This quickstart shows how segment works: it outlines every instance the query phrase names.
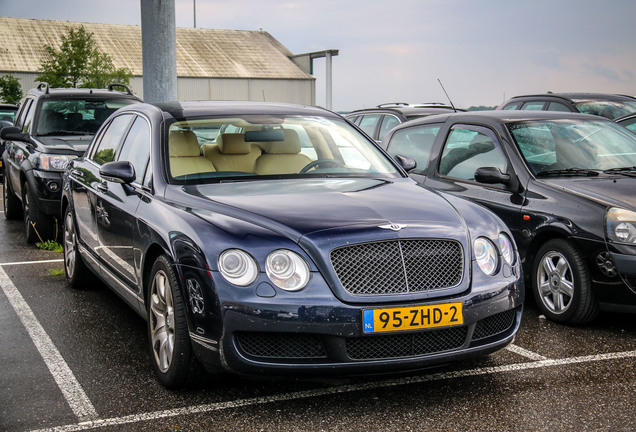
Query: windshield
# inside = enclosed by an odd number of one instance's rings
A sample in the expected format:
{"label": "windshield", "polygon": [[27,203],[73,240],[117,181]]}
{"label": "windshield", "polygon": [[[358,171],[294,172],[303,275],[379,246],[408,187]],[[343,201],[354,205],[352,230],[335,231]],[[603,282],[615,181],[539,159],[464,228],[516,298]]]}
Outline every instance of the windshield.
{"label": "windshield", "polygon": [[123,98],[98,99],[94,98],[86,99],[74,99],[65,100],[45,100],[42,105],[34,135],[76,135],[95,134],[104,121],[114,112],[123,106],[137,102],[136,100]]}
{"label": "windshield", "polygon": [[346,121],[338,118],[267,115],[247,115],[239,117],[223,118],[191,118],[178,120],[168,126],[168,140],[169,170],[172,183],[191,184],[276,177],[287,178],[300,176],[313,177],[400,177],[400,172],[379,149]]}
{"label": "windshield", "polygon": [[615,123],[605,121],[562,119],[564,120],[548,120],[528,121],[508,125],[509,129],[530,169],[536,175],[546,174],[550,172],[564,172],[564,170],[586,170],[598,172],[622,168],[636,168],[636,136]]}
{"label": "windshield", "polygon": [[596,115],[608,118],[613,120],[614,119],[636,112],[636,101],[584,101],[580,102],[575,102],[577,109],[582,113]]}

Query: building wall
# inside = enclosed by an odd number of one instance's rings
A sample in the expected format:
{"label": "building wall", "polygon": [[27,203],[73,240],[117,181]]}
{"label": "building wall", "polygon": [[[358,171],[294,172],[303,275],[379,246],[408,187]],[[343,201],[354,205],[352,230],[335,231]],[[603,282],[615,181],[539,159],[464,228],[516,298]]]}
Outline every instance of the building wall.
{"label": "building wall", "polygon": [[[315,105],[315,80],[275,79],[254,79],[208,78],[191,78],[179,77],[177,81],[177,96],[179,101],[217,100],[243,100],[292,103],[311,105]],[[40,74],[32,73],[0,72],[0,76],[9,73],[19,80],[24,94],[39,83],[35,78]],[[143,99],[143,77],[135,76],[131,78],[129,87],[133,93]]]}

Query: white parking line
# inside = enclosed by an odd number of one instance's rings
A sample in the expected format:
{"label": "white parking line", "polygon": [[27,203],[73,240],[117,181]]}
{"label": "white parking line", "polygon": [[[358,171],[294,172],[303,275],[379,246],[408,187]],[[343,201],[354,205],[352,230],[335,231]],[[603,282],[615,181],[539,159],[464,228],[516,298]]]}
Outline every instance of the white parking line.
{"label": "white parking line", "polygon": [[513,344],[511,344],[506,347],[507,350],[533,360],[541,361],[542,360],[547,360],[548,358],[532,351],[523,348]]}
{"label": "white parking line", "polygon": [[245,399],[166,410],[113,418],[94,420],[81,423],[31,431],[32,432],[71,432],[88,430],[96,428],[144,422],[185,415],[190,415],[263,404],[345,393],[414,384],[473,376],[477,376],[558,366],[609,360],[617,360],[629,358],[636,358],[636,351],[627,351],[552,360],[547,360],[491,367],[440,373],[376,382],[340,386],[254,398]]}
{"label": "white parking line", "polygon": [[65,260],[61,259],[51,259],[49,260],[28,261],[17,262],[1,263],[0,262],[0,266],[21,265],[27,265],[43,263],[62,262]]}
{"label": "white parking line", "polygon": [[39,322],[29,306],[1,266],[0,267],[0,286],[30,336],[70,407],[80,421],[94,420],[98,418],[97,412],[81,386],[46,332]]}

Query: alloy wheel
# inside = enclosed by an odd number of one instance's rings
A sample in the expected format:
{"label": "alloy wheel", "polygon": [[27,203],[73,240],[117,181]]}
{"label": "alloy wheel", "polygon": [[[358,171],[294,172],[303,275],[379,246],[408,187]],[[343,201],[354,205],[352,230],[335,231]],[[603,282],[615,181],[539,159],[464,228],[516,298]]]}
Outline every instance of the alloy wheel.
{"label": "alloy wheel", "polygon": [[171,288],[166,274],[161,269],[155,273],[152,284],[150,296],[151,301],[150,308],[150,330],[152,341],[152,348],[156,364],[161,371],[165,373],[170,367],[173,358],[175,331],[175,318],[173,300]]}
{"label": "alloy wheel", "polygon": [[75,229],[71,212],[67,212],[64,223],[64,255],[66,271],[69,278],[72,278],[75,272],[77,243]]}
{"label": "alloy wheel", "polygon": [[572,269],[567,259],[561,253],[554,251],[550,251],[544,255],[537,270],[537,282],[542,303],[552,312],[556,314],[564,313],[571,305],[574,293],[574,278]]}

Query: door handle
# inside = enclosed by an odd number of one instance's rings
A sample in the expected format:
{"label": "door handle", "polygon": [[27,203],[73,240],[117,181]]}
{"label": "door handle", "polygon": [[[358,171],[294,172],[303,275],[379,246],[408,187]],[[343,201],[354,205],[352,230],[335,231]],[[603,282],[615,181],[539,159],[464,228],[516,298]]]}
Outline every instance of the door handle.
{"label": "door handle", "polygon": [[108,188],[107,183],[103,181],[103,182],[98,183],[96,187],[97,187],[98,190],[105,193],[108,192]]}

